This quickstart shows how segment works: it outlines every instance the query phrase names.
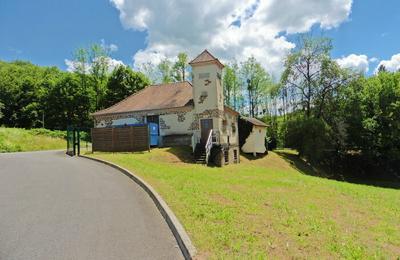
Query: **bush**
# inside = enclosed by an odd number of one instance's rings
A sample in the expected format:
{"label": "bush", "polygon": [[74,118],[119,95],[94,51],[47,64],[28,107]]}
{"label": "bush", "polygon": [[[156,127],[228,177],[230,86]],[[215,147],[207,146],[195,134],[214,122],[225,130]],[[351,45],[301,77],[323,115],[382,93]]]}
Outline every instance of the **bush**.
{"label": "bush", "polygon": [[299,153],[299,155],[304,157],[308,160],[312,162],[317,162],[324,158],[324,153],[331,148],[330,141],[329,128],[322,120],[314,118],[307,119],[305,118],[297,118],[289,120],[286,124],[287,131],[285,140],[288,147],[296,149]]}
{"label": "bush", "polygon": [[50,130],[43,128],[35,128],[28,131],[33,135],[40,135],[47,136],[55,138],[61,138],[65,139],[66,137],[66,131],[54,130]]}

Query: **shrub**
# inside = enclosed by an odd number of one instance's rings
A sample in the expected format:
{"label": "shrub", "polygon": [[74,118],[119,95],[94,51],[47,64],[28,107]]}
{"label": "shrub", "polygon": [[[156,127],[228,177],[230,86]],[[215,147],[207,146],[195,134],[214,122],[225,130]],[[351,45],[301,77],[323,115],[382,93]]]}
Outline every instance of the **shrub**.
{"label": "shrub", "polygon": [[287,146],[295,149],[299,152],[299,155],[304,157],[308,160],[312,162],[317,162],[323,159],[324,153],[326,151],[331,147],[331,145],[329,133],[330,131],[328,127],[322,120],[314,118],[307,119],[305,118],[296,118],[288,121],[286,127],[287,131],[285,140]]}

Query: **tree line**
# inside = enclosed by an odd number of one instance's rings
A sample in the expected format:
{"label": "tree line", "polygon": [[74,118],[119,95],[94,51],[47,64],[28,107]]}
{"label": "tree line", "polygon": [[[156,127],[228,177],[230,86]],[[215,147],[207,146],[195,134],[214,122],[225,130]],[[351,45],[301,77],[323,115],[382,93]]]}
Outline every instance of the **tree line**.
{"label": "tree line", "polygon": [[[301,35],[297,47],[286,56],[283,72],[280,79],[275,80],[255,58],[251,57],[244,61],[227,64],[223,71],[222,80],[226,105],[230,106],[244,115],[261,119],[269,125],[267,137],[269,148],[287,147],[296,149],[307,161],[324,165],[336,173],[344,172],[348,168],[358,167],[356,172],[366,174],[373,169],[392,175],[399,175],[400,163],[400,72],[389,72],[381,66],[376,74],[368,77],[355,71],[341,68],[331,56],[332,46],[331,40],[326,38],[314,38],[307,35]],[[95,44],[87,48],[81,48],[75,51],[72,72],[62,71],[54,67],[39,67],[24,61],[0,62],[0,125],[29,128],[44,127],[51,129],[65,129],[67,125],[92,126],[90,113],[109,106],[138,91],[151,84],[191,80],[191,73],[186,52],[179,53],[175,59],[163,59],[159,64],[145,63],[140,66],[140,71],[135,71],[128,66],[119,65],[112,69],[110,62],[110,53],[104,45]]]}
{"label": "tree line", "polygon": [[0,125],[11,127],[34,128],[42,127],[50,129],[64,130],[70,125],[85,127],[92,127],[93,123],[90,114],[97,110],[107,107],[142,89],[150,84],[150,80],[141,72],[133,71],[129,66],[119,65],[110,71],[109,56],[103,46],[95,44],[87,48],[78,49],[74,56],[74,72],[63,71],[55,67],[40,67],[24,61],[6,62],[0,61]]}
{"label": "tree line", "polygon": [[332,44],[330,39],[324,38],[312,38],[308,36],[302,36],[298,45],[287,57],[285,61],[285,68],[276,91],[273,96],[274,102],[279,103],[278,109],[263,116],[270,126],[268,130],[271,146],[289,147],[297,150],[302,157],[312,164],[324,166],[336,177],[341,178],[340,174],[355,176],[360,175],[386,176],[400,180],[400,72],[389,72],[384,68],[380,67],[378,73],[369,77],[351,70],[341,68],[331,57]]}

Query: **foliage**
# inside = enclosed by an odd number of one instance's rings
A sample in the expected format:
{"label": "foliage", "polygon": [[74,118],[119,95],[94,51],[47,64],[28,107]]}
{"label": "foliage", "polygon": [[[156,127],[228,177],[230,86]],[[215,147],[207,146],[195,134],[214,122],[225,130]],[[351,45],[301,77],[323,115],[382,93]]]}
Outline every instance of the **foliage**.
{"label": "foliage", "polygon": [[150,81],[143,73],[134,71],[130,68],[126,66],[121,65],[114,69],[108,79],[106,87],[107,91],[103,102],[103,106],[107,107],[112,105],[122,100],[130,95],[139,91],[150,85]]}
{"label": "foliage", "polygon": [[330,132],[329,128],[323,120],[315,118],[296,118],[290,120],[286,122],[287,126],[286,141],[286,145],[297,150],[300,156],[304,156],[306,158],[311,162],[316,162],[320,161],[323,157],[325,151],[330,148],[331,141],[329,136]]}
{"label": "foliage", "polygon": [[188,63],[188,56],[185,52],[180,52],[177,56],[175,62],[167,58],[163,58],[158,65],[156,65],[150,62],[141,64],[141,70],[152,82],[157,84],[162,83],[167,83],[184,81],[188,79],[187,75]]}
{"label": "foliage", "polygon": [[241,84],[239,76],[239,67],[237,63],[233,63],[233,64],[225,66],[223,76],[224,100],[226,105],[231,107],[238,111],[239,108],[239,102],[240,102],[242,98],[241,89]]}
{"label": "foliage", "polygon": [[178,82],[187,80],[187,76],[186,78],[187,73],[188,61],[188,56],[186,53],[182,52],[177,55],[177,60],[174,64],[173,69],[173,74],[174,80]]}
{"label": "foliage", "polygon": [[67,125],[91,126],[91,121],[89,117],[90,113],[95,110],[95,104],[92,97],[95,96],[95,92],[94,88],[88,88],[82,85],[78,75],[67,73],[62,76],[57,84],[50,88],[45,100],[45,105],[47,116],[47,127],[51,129],[66,129]]}
{"label": "foliage", "polygon": [[97,153],[88,155],[110,161],[130,170],[154,187],[166,201],[184,226],[198,251],[198,259],[254,259],[321,258],[328,259],[367,258],[374,256],[385,259],[397,257],[400,244],[400,210],[398,206],[400,194],[397,190],[341,182],[310,176],[312,170],[301,160],[291,163],[286,161],[286,156],[292,156],[289,152],[281,151],[282,157],[273,152],[258,160],[251,160],[241,157],[241,163],[220,168],[214,168],[183,162],[191,159],[190,148],[168,148],[166,149],[153,149],[148,153],[115,153],[111,154]]}
{"label": "foliage", "polygon": [[252,118],[258,115],[263,113],[261,105],[266,98],[269,89],[272,85],[272,81],[269,75],[261,65],[254,57],[250,57],[250,58],[241,64],[241,70],[240,72],[242,77],[243,83],[247,88],[247,96],[249,113]]}
{"label": "foliage", "polygon": [[311,110],[316,99],[323,94],[323,84],[321,84],[324,79],[323,70],[329,65],[335,64],[330,61],[329,53],[332,48],[331,41],[326,38],[312,38],[304,35],[300,39],[297,49],[287,56],[285,63],[285,69],[281,78],[283,101],[286,110],[288,105],[292,106],[294,110],[301,108],[305,113],[307,117],[311,117]]}
{"label": "foliage", "polygon": [[0,120],[3,116],[2,110],[4,109],[4,104],[0,102]]}
{"label": "foliage", "polygon": [[161,81],[161,83],[169,83],[173,82],[173,75],[172,62],[166,58],[160,62],[157,67],[160,73]]}
{"label": "foliage", "polygon": [[[149,80],[141,73],[132,71],[129,67],[118,67],[110,74],[100,76],[103,72],[97,71],[95,76],[88,73],[88,65],[89,57],[84,50],[78,49],[77,53],[76,72],[64,72],[54,67],[40,67],[27,62],[0,62],[0,113],[4,116],[0,117],[0,125],[11,127],[33,128],[42,127],[65,130],[68,125],[77,125],[83,127],[92,127],[91,112],[97,111],[96,107],[103,107],[108,106],[143,88],[149,84]],[[101,95],[99,95],[98,84],[102,85]],[[98,96],[102,96],[101,100],[97,100]]]}
{"label": "foliage", "polygon": [[8,128],[0,127],[0,153],[5,152],[13,152],[30,151],[45,150],[64,149],[66,146],[65,136],[65,132],[59,131],[51,131],[43,129],[27,130],[15,128]]}
{"label": "foliage", "polygon": [[343,114],[347,128],[348,139],[347,137],[348,149],[361,151],[361,155],[366,158],[370,164],[384,168],[385,172],[390,171],[399,176],[400,162],[400,73],[381,72],[374,76],[369,78],[360,78],[354,81],[343,94],[343,100],[342,104]]}

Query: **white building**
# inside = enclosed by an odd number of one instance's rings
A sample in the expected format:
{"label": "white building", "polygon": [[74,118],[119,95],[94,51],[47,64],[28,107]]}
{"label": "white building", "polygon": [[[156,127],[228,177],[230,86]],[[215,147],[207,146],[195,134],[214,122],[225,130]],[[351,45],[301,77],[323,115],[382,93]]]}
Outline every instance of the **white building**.
{"label": "white building", "polygon": [[239,162],[238,112],[224,105],[224,97],[221,76],[224,65],[206,50],[189,63],[192,67],[193,85],[189,81],[149,86],[110,107],[92,114],[95,122],[95,127],[107,127],[121,125],[130,125],[150,123],[158,127],[158,146],[191,145],[199,160],[207,161],[212,146],[222,147],[221,157],[225,163]]}

